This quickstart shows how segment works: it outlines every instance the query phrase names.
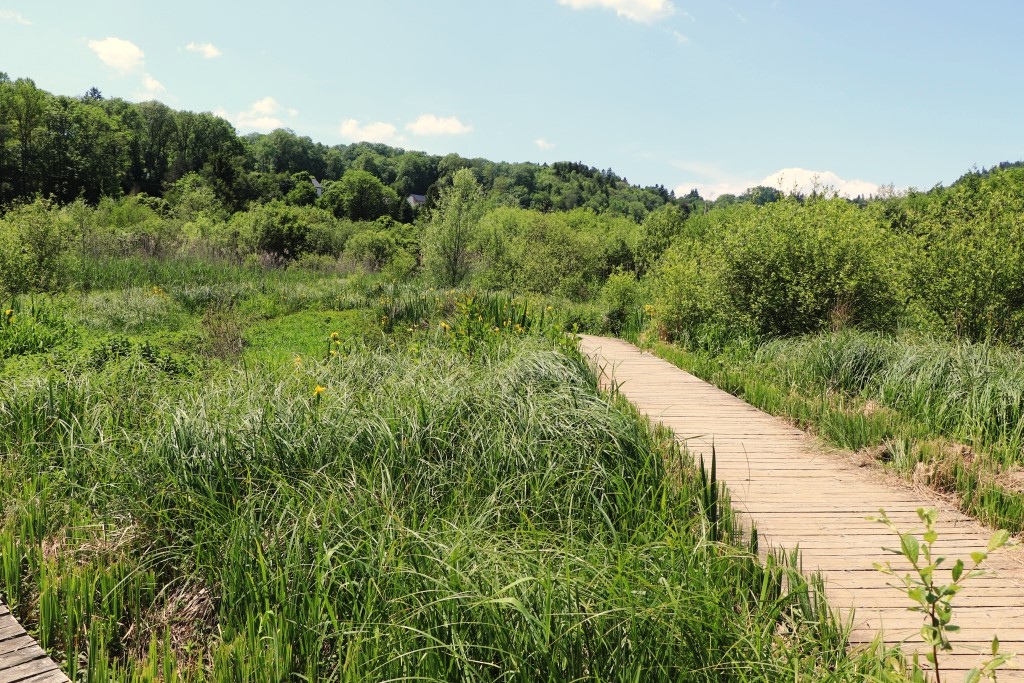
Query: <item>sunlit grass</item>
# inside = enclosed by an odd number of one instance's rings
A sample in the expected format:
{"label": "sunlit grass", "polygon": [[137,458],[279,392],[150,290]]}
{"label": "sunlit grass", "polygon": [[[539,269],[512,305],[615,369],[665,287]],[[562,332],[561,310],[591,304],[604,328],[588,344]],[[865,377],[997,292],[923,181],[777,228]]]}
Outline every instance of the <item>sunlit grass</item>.
{"label": "sunlit grass", "polygon": [[[225,310],[246,325],[244,354],[181,376],[148,359],[133,336],[128,352],[90,363],[93,340],[48,358],[48,373],[0,384],[0,591],[20,619],[71,673],[88,681],[547,680],[769,681],[798,678],[854,681],[892,676],[883,651],[848,656],[841,628],[827,610],[818,584],[803,580],[790,557],[761,560],[732,520],[715,482],[703,479],[665,433],[656,433],[624,401],[600,393],[591,371],[562,332],[568,317],[553,307],[498,293],[441,292],[349,283],[332,292],[328,282],[307,274],[307,282],[251,283],[260,295],[182,306],[201,328],[200,316]],[[246,302],[289,301],[290,292],[319,292],[273,310],[260,303],[243,313]],[[325,307],[330,296],[348,297],[347,313]]]}
{"label": "sunlit grass", "polygon": [[959,495],[963,509],[996,527],[1024,531],[1024,422],[1024,355],[1017,350],[981,343],[947,342],[925,337],[895,337],[852,330],[797,338],[775,340],[762,345],[728,344],[713,352],[656,344],[658,354],[771,413],[789,418],[839,447],[865,451],[919,481]]}

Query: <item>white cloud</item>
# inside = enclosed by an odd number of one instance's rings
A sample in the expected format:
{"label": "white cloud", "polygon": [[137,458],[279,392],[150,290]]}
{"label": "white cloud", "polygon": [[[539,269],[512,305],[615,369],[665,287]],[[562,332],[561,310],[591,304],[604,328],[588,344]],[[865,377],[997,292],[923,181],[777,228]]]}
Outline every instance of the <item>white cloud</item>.
{"label": "white cloud", "polygon": [[401,138],[396,135],[397,130],[394,125],[383,122],[372,122],[362,125],[357,119],[347,119],[340,125],[340,134],[348,140],[384,143],[400,142]]}
{"label": "white cloud", "polygon": [[0,10],[0,21],[9,21],[24,25],[30,25],[33,23],[19,13],[11,10]]}
{"label": "white cloud", "polygon": [[300,111],[294,108],[288,108],[287,111],[288,115],[293,118],[298,116]]}
{"label": "white cloud", "polygon": [[650,23],[664,19],[672,15],[677,11],[671,0],[558,0],[559,4],[577,9],[602,8],[614,10],[618,16],[642,23]]}
{"label": "white cloud", "polygon": [[191,52],[195,52],[201,54],[204,59],[212,59],[220,56],[222,53],[216,46],[211,43],[205,43],[199,44],[191,41],[189,44],[185,46],[185,49]]}
{"label": "white cloud", "polygon": [[415,135],[429,136],[450,135],[461,135],[471,133],[474,127],[462,123],[458,118],[453,116],[441,118],[431,114],[424,114],[404,127]]}
{"label": "white cloud", "polygon": [[790,194],[798,193],[809,194],[815,191],[835,194],[848,197],[876,195],[881,189],[878,184],[862,180],[847,180],[830,171],[814,171],[795,167],[782,169],[759,180],[731,177],[723,174],[714,166],[697,163],[676,163],[672,164],[703,179],[680,183],[675,189],[676,196],[686,194],[693,189],[697,189],[703,198],[713,198],[726,194],[738,195],[755,186],[763,186],[775,188]]}
{"label": "white cloud", "polygon": [[109,37],[99,41],[95,40],[89,41],[88,45],[104,64],[124,74],[130,73],[141,69],[144,63],[144,52],[132,42],[114,37]]}
{"label": "white cloud", "polygon": [[166,87],[160,82],[149,74],[143,74],[142,82],[144,90],[142,97],[145,99],[154,99],[166,93]]}
{"label": "white cloud", "polygon": [[253,103],[248,110],[232,115],[223,109],[214,110],[214,114],[231,122],[237,129],[261,132],[268,132],[285,126],[277,115],[283,107],[272,97],[267,96]]}
{"label": "white cloud", "polygon": [[850,180],[844,179],[830,171],[812,171],[800,168],[785,168],[765,178],[758,184],[777,188],[783,191],[791,193],[797,192],[807,194],[816,190],[825,192],[834,191],[842,196],[853,197],[861,195],[867,196],[877,194],[880,188],[878,184],[856,179]]}
{"label": "white cloud", "polygon": [[253,103],[249,111],[255,115],[268,115],[273,114],[280,110],[280,106],[276,100],[273,97],[267,96]]}
{"label": "white cloud", "polygon": [[539,138],[534,141],[537,147],[543,150],[547,150],[554,149],[555,145],[543,138]]}

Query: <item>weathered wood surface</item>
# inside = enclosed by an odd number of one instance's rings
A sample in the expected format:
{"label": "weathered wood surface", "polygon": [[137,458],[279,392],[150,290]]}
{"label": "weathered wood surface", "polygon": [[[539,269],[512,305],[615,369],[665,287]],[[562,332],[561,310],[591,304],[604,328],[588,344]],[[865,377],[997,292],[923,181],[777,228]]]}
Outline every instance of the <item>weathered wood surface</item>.
{"label": "weathered wood surface", "polygon": [[[728,485],[734,508],[756,525],[763,547],[800,549],[804,570],[822,572],[829,601],[846,618],[853,613],[852,643],[868,643],[881,631],[887,643],[902,643],[908,652],[920,647],[921,614],[907,611],[908,599],[889,584],[891,579],[874,569],[874,563],[901,559],[882,549],[899,543],[881,524],[865,519],[883,508],[902,530],[922,532],[916,509],[935,506],[939,511],[939,545],[944,556],[968,558],[971,550],[984,549],[992,532],[931,495],[885,481],[881,475],[824,446],[806,434],[658,358],[620,340],[583,335],[580,349],[604,371],[604,383],[613,383],[645,416],[672,429],[696,459],[702,454],[708,462],[714,443],[718,477]],[[988,652],[993,635],[999,635],[1003,651],[1019,654],[1000,674],[999,681],[1024,681],[1024,554],[1018,548],[996,552],[986,564],[990,573],[972,580],[955,600],[954,622],[963,628],[953,639],[955,650],[944,655],[942,667],[958,680]]]}
{"label": "weathered wood surface", "polygon": [[62,672],[57,664],[42,650],[33,638],[28,635],[17,621],[6,604],[0,601],[0,683],[69,683],[68,677]]}

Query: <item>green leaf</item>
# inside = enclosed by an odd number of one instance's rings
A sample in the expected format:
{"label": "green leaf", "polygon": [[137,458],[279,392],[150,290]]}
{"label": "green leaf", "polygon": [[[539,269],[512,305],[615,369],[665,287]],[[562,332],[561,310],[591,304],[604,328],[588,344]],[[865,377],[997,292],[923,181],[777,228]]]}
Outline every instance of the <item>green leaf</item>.
{"label": "green leaf", "polygon": [[988,545],[988,550],[991,551],[998,549],[1005,545],[1009,539],[1010,535],[1007,530],[999,530],[994,533],[990,539]]}
{"label": "green leaf", "polygon": [[923,605],[925,605],[927,601],[927,596],[924,589],[919,587],[915,587],[908,590],[907,594],[909,598]]}
{"label": "green leaf", "polygon": [[910,534],[901,534],[901,543],[902,553],[913,563],[917,563],[919,556],[920,549],[918,539],[914,536]]}
{"label": "green leaf", "polygon": [[963,574],[964,566],[962,559],[958,559],[952,570],[952,578],[954,582],[958,581]]}
{"label": "green leaf", "polygon": [[987,553],[982,551],[973,551],[970,555],[975,564],[979,564],[984,561],[987,557]]}
{"label": "green leaf", "polygon": [[923,536],[924,541],[930,544],[936,542],[938,535],[934,529],[929,529]]}
{"label": "green leaf", "polygon": [[971,668],[965,675],[964,679],[964,683],[977,683],[980,681],[981,675],[980,671],[976,668]]}
{"label": "green leaf", "polygon": [[994,636],[991,647],[991,652],[993,656],[997,655],[999,651],[1000,644],[997,636]]}

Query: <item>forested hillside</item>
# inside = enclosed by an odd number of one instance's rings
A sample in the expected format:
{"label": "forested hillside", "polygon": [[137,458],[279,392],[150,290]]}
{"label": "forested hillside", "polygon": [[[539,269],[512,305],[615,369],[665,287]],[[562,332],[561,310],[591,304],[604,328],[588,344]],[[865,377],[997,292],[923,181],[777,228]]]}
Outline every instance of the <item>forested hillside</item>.
{"label": "forested hillside", "polygon": [[[437,284],[561,296],[573,300],[605,302],[604,324],[615,330],[644,303],[661,337],[678,340],[712,336],[787,336],[850,326],[886,331],[908,328],[978,341],[1024,342],[1024,169],[1013,162],[966,174],[950,186],[851,200],[830,196],[827,188],[810,196],[784,196],[778,189],[757,187],[707,203],[694,192],[679,199],[663,187],[636,188],[613,172],[567,162],[543,165],[436,156],[370,143],[327,146],[285,130],[239,137],[229,122],[210,114],[174,110],[158,102],[129,103],[92,90],[81,97],[51,95],[24,78],[12,80],[0,73],[0,239],[9,245],[0,258],[0,287],[12,293],[90,286],[83,260],[130,255],[225,258],[238,263],[381,272],[396,281],[423,274]],[[406,201],[409,195],[424,195],[425,203]]]}
{"label": "forested hillside", "polygon": [[299,205],[312,204],[317,197],[309,180],[338,181],[355,170],[369,173],[380,183],[371,206],[355,218],[374,219],[382,215],[411,221],[404,199],[409,194],[426,195],[429,203],[457,170],[472,167],[490,203],[545,211],[581,208],[638,219],[675,198],[663,187],[638,188],[608,170],[598,170],[575,162],[544,165],[465,159],[453,153],[442,157],[371,143],[328,146],[280,128],[269,134],[238,135],[230,123],[210,113],[179,112],[158,102],[131,103],[118,98],[106,99],[94,88],[81,97],[54,95],[37,88],[30,78],[12,80],[0,71],[0,205],[40,195],[65,203],[81,198],[94,205],[101,197],[142,193],[161,198],[181,179],[194,172],[228,211],[244,210],[251,204],[280,200]]}

